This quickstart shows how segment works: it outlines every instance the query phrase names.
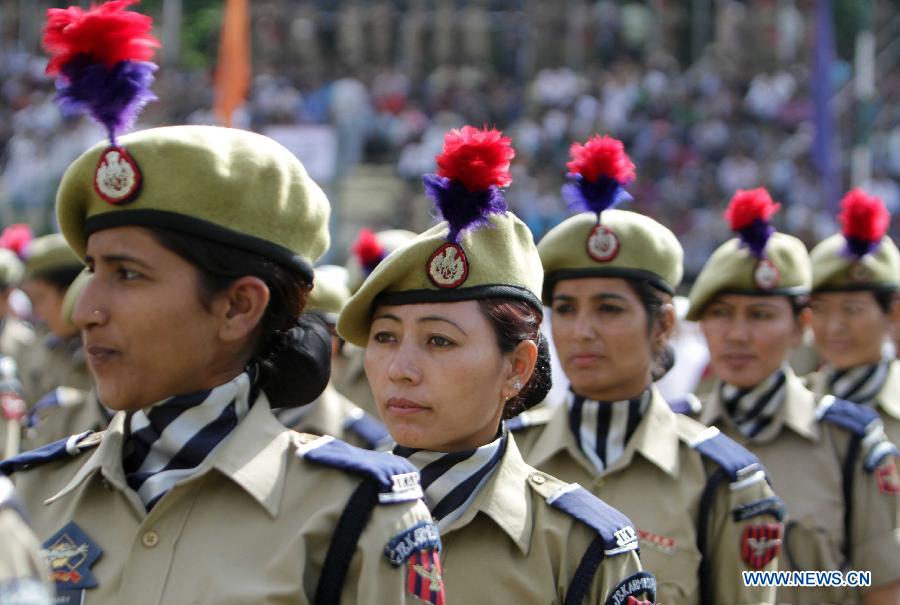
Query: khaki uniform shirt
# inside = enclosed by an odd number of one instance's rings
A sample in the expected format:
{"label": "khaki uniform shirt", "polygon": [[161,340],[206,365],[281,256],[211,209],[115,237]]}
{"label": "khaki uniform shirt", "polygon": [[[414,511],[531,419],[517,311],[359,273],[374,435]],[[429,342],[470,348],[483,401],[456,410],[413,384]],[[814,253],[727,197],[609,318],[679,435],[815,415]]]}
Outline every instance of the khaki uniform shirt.
{"label": "khaki uniform shirt", "polygon": [[51,601],[52,588],[48,581],[48,570],[40,553],[40,545],[20,512],[12,505],[14,488],[7,477],[0,475],[0,601],[4,604],[41,605],[49,605]]}
{"label": "khaki uniform shirt", "polygon": [[[262,393],[244,419],[198,468],[195,474],[174,486],[148,514],[135,491],[127,487],[121,461],[126,413],[117,413],[96,450],[71,458],[49,462],[15,475],[19,492],[33,519],[36,534],[43,543],[72,521],[101,553],[90,569],[99,585],[85,590],[85,604],[173,605],[178,604],[310,604],[338,518],[359,483],[359,476],[298,457],[298,448],[311,448],[313,439],[284,428],[272,414]],[[383,552],[390,539],[431,518],[423,501],[377,505],[360,538],[350,564],[340,603],[378,605],[411,603],[415,599],[407,596],[405,566],[394,567]],[[54,570],[65,573],[76,561],[59,557],[50,563]]]}
{"label": "khaki uniform shirt", "polygon": [[[841,549],[845,539],[844,526],[843,466],[851,433],[831,423],[818,420],[816,414],[816,398],[791,371],[787,370],[784,402],[774,419],[761,433],[751,440],[743,437],[727,417],[716,388],[713,396],[704,403],[702,420],[712,424],[755,453],[767,468],[776,491],[787,505],[788,516],[780,563],[781,570],[849,570],[872,571],[872,586],[881,586],[900,579],[900,541],[898,497],[880,492],[877,473],[866,472],[863,467],[865,451],[861,451],[854,469],[850,559],[845,562]],[[855,603],[859,595],[859,588],[779,588],[778,603]]]}
{"label": "khaki uniform shirt", "polygon": [[[525,428],[515,433],[526,461],[540,470],[570,482],[576,482],[624,513],[634,522],[640,539],[641,559],[644,567],[655,575],[658,583],[658,601],[667,605],[696,605],[700,603],[700,553],[697,544],[700,498],[715,464],[688,445],[707,428],[689,418],[675,414],[654,387],[651,405],[627,444],[621,458],[600,474],[583,454],[569,428],[567,408],[562,405],[524,413]],[[741,489],[733,489],[726,480],[719,485],[708,521],[709,560],[716,605],[774,603],[774,588],[745,588],[741,572],[752,569],[740,558],[744,528],[757,523],[776,523],[774,516],[767,514],[740,522],[734,520],[732,510],[741,505],[772,497],[773,492],[763,479]],[[764,566],[762,570],[776,569],[775,561]]]}
{"label": "khaki uniform shirt", "polygon": [[349,343],[344,343],[341,356],[332,363],[332,383],[339,392],[375,418],[381,419],[364,369],[364,357],[365,349],[353,345]]}
{"label": "khaki uniform shirt", "polygon": [[[568,587],[590,543],[598,535],[590,527],[548,504],[547,499],[567,484],[527,466],[510,434],[503,457],[490,480],[481,490],[464,514],[442,533],[442,562],[448,605],[486,603],[560,604],[565,602]],[[624,580],[642,569],[636,550],[617,555],[604,557],[583,603],[606,603],[609,594]]]}
{"label": "khaki uniform shirt", "polygon": [[93,389],[89,391],[82,391],[68,387],[60,387],[67,389],[70,395],[65,404],[56,405],[38,413],[34,424],[24,431],[22,442],[22,451],[31,450],[64,438],[90,430],[96,432],[105,429],[109,421],[108,413],[99,402]]}
{"label": "khaki uniform shirt", "polygon": [[62,342],[52,335],[47,334],[36,340],[33,346],[23,352],[19,366],[19,375],[23,385],[26,402],[30,406],[34,405],[40,398],[59,386],[66,386],[87,391],[93,388],[93,381],[88,371],[81,346],[80,336],[75,336]]}
{"label": "khaki uniform shirt", "polygon": [[[882,419],[888,439],[896,444],[900,444],[900,361],[895,360],[890,363],[888,374],[884,384],[875,401],[875,408]],[[807,386],[820,398],[828,393],[828,378],[826,372],[821,371],[807,375],[804,379]]]}
{"label": "khaki uniform shirt", "polygon": [[304,406],[279,410],[276,415],[287,427],[299,432],[320,435],[329,435],[365,449],[387,449],[391,444],[390,436],[377,419],[370,418],[371,422],[377,423],[383,434],[383,438],[374,443],[354,428],[354,423],[366,414],[363,410],[340,393],[330,383],[316,400]]}

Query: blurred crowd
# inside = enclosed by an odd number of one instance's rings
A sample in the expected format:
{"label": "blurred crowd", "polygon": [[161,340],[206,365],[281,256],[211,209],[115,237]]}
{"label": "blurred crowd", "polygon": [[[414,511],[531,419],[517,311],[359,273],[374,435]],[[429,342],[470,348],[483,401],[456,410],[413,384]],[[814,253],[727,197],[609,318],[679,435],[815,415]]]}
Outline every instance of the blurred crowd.
{"label": "blurred crowd", "polygon": [[[720,212],[735,189],[765,185],[784,206],[779,226],[812,243],[833,230],[834,220],[810,152],[814,137],[813,106],[810,95],[812,19],[809,3],[784,0],[765,2],[750,12],[743,2],[721,1],[709,24],[709,42],[693,57],[678,43],[692,31],[686,10],[670,3],[568,0],[564,11],[543,2],[390,2],[282,2],[253,2],[254,75],[248,102],[235,118],[235,125],[258,130],[285,123],[330,125],[336,142],[335,183],[326,184],[333,193],[362,166],[386,167],[399,184],[388,226],[420,229],[423,213],[406,212],[421,194],[420,175],[431,170],[446,128],[466,123],[495,125],[511,135],[518,154],[508,200],[538,237],[568,214],[559,194],[570,142],[604,132],[622,139],[639,170],[631,205],[668,225],[688,243],[687,274],[695,274],[708,254],[728,236]],[[53,85],[43,74],[44,58],[6,44],[0,60],[0,220],[29,220],[39,232],[53,228],[49,211],[58,176],[75,155],[103,134],[86,121],[66,119],[52,103]],[[143,124],[212,122],[212,70],[163,64],[155,90],[160,99],[144,113]],[[877,87],[879,110],[871,142],[875,154],[870,192],[880,195],[892,211],[900,210],[900,106],[886,102],[897,96],[899,77],[893,69]],[[853,111],[839,114],[841,189],[848,187]],[[850,68],[839,61],[833,70],[837,89],[849,85]],[[365,199],[340,200],[350,211]]]}

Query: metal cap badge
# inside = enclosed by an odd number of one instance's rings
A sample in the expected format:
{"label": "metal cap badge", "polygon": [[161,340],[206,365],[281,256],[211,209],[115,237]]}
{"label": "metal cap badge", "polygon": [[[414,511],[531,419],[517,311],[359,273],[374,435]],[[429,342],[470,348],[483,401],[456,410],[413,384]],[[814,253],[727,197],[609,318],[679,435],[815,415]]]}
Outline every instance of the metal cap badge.
{"label": "metal cap badge", "polygon": [[461,130],[453,129],[445,135],[443,151],[436,157],[437,173],[423,176],[426,192],[449,227],[447,241],[434,251],[426,263],[426,272],[431,282],[438,288],[457,288],[465,282],[469,273],[469,260],[460,242],[462,232],[490,225],[488,218],[491,214],[504,214],[508,208],[501,190],[513,181],[509,171],[510,163],[515,154],[509,137],[505,137],[497,129],[478,129],[465,125]]}

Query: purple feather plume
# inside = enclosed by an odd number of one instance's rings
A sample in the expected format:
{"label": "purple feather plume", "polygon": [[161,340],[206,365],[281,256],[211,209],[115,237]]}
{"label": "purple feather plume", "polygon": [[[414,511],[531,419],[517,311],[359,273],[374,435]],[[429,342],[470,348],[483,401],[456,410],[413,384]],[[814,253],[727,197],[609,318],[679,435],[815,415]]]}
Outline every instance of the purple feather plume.
{"label": "purple feather plume", "polygon": [[775,231],[774,227],[767,221],[760,219],[756,219],[745,228],[736,230],[741,240],[742,247],[746,247],[756,257],[762,259],[764,256],[764,251],[768,241],[771,236]]}
{"label": "purple feather plume", "polygon": [[843,252],[844,256],[851,257],[862,258],[863,256],[877,252],[880,247],[881,240],[871,241],[867,239],[850,236],[845,236],[846,244]]}
{"label": "purple feather plume", "polygon": [[130,128],[145,105],[156,98],[150,89],[157,67],[153,62],[135,61],[121,61],[109,69],[104,64],[93,62],[88,55],[81,55],[63,66],[57,82],[57,102],[65,112],[88,113],[106,128],[112,144],[116,145],[116,135]]}
{"label": "purple feather plume", "polygon": [[569,182],[562,186],[562,195],[571,211],[587,211],[596,213],[599,219],[602,212],[607,209],[612,208],[623,202],[633,200],[632,196],[623,188],[620,182],[609,176],[601,175],[593,182],[587,180],[580,173],[568,173]]}
{"label": "purple feather plume", "polygon": [[488,217],[492,214],[503,214],[507,209],[507,203],[498,186],[491,186],[486,190],[471,192],[463,185],[436,174],[427,174],[423,176],[426,193],[434,203],[442,218],[448,222],[449,226],[448,240],[454,243],[459,243],[459,239],[463,231],[491,225]]}

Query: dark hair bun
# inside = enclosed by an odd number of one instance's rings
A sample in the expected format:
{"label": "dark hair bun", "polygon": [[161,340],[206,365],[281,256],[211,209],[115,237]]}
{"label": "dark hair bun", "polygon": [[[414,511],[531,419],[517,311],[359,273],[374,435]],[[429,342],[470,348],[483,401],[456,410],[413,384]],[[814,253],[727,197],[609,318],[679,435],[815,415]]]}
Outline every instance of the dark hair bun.
{"label": "dark hair bun", "polygon": [[676,355],[674,347],[670,344],[666,344],[663,348],[655,357],[651,377],[654,382],[661,379],[674,367],[676,360]]}
{"label": "dark hair bun", "polygon": [[274,342],[269,359],[261,364],[261,373],[260,386],[267,396],[273,408],[297,407],[310,403],[319,397],[329,383],[331,367],[331,336],[327,327],[321,319],[311,314],[302,314],[297,321],[297,325],[288,331],[281,333],[279,338]]}

